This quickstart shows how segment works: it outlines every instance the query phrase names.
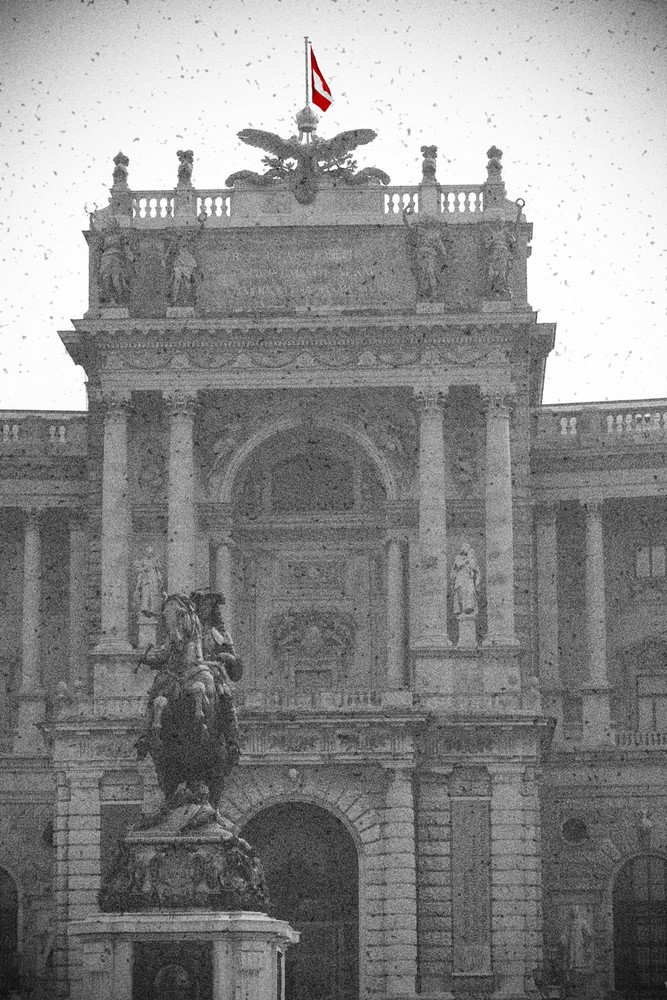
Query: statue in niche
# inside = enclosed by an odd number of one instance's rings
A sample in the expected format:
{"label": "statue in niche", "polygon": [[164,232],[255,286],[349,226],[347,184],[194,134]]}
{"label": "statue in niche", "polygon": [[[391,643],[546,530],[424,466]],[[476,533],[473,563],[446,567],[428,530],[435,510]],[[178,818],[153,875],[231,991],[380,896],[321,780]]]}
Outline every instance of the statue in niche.
{"label": "statue in niche", "polygon": [[240,680],[244,669],[222,620],[223,594],[196,591],[189,597],[173,593],[164,600],[161,613],[167,636],[165,643],[144,649],[138,662],[158,671],[148,697],[145,728],[136,745],[140,758],[150,754],[154,762],[160,789],[166,801],[158,816],[148,818],[151,823],[174,808],[193,804],[198,808],[187,816],[188,826],[204,825],[214,820],[226,777],[239,760],[240,744],[234,701],[229,682]]}
{"label": "statue in niche", "polygon": [[150,545],[145,548],[144,553],[134,564],[136,579],[133,595],[133,600],[139,613],[146,613],[151,616],[156,616],[160,613],[165,595],[163,589],[163,577],[160,562],[155,553],[154,547]]}
{"label": "statue in niche", "polygon": [[202,273],[194,253],[194,248],[203,231],[204,223],[201,223],[195,234],[187,231],[181,233],[170,241],[166,256],[168,280],[167,298],[172,306],[194,306],[196,302],[198,284],[202,281]]}
{"label": "statue in niche", "polygon": [[424,146],[421,147],[421,152],[423,156],[422,169],[422,182],[431,183],[437,183],[436,176],[437,154],[437,146]]}
{"label": "statue in niche", "polygon": [[474,549],[465,542],[461,547],[452,565],[451,578],[453,589],[453,611],[456,616],[476,616],[478,612],[478,599],[480,583],[480,573]]}
{"label": "statue in niche", "polygon": [[420,299],[432,300],[437,294],[443,273],[447,265],[448,250],[445,241],[449,239],[445,224],[430,216],[422,216],[417,223],[408,223],[409,216],[415,214],[411,208],[406,207],[403,212],[403,221],[406,228],[406,245],[411,268],[417,284],[417,294]]}
{"label": "statue in niche", "polygon": [[591,969],[593,960],[592,949],[594,936],[586,906],[581,904],[574,904],[571,908],[564,931],[561,936],[560,943],[563,953],[563,967],[569,973],[575,973]]}
{"label": "statue in niche", "polygon": [[177,150],[177,156],[179,160],[178,175],[178,187],[192,187],[192,179],[194,154],[192,150]]}
{"label": "statue in niche", "polygon": [[94,250],[98,256],[97,278],[101,305],[126,306],[129,302],[131,281],[133,277],[136,258],[131,245],[132,236],[129,231],[121,227],[117,219],[113,218],[107,227],[103,230],[96,227],[93,216],[91,216],[92,241]]}
{"label": "statue in niche", "polygon": [[245,143],[262,149],[274,155],[264,158],[263,163],[269,168],[263,175],[247,170],[238,171],[229,176],[225,182],[227,187],[231,187],[238,181],[245,181],[256,186],[267,186],[280,179],[286,179],[297,201],[302,204],[311,204],[317,195],[320,177],[328,174],[344,182],[357,185],[373,180],[386,185],[390,183],[390,177],[378,168],[372,167],[357,171],[357,163],[349,157],[352,150],[375,139],[377,133],[369,129],[357,129],[343,132],[328,140],[322,139],[315,134],[319,119],[309,106],[297,114],[296,119],[299,134],[286,140],[275,134],[257,129],[243,129],[237,136]]}

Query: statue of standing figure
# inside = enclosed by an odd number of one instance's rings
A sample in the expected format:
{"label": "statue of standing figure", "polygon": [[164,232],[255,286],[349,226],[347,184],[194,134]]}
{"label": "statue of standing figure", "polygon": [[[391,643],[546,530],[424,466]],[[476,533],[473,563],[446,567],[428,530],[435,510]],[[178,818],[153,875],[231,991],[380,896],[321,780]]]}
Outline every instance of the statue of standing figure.
{"label": "statue of standing figure", "polygon": [[441,278],[447,264],[447,248],[444,237],[446,233],[445,225],[432,217],[422,216],[417,223],[409,223],[407,218],[414,213],[408,206],[403,213],[403,221],[406,227],[406,244],[412,272],[416,280],[418,297],[422,299],[432,300],[438,291]]}
{"label": "statue of standing figure", "polygon": [[104,306],[112,305],[123,306],[129,303],[131,281],[135,257],[130,245],[130,235],[115,220],[104,230],[97,230],[92,221],[94,246],[99,254],[99,260],[97,269],[100,303]]}
{"label": "statue of standing figure", "polygon": [[511,293],[509,287],[509,278],[512,266],[516,244],[516,235],[503,224],[499,224],[493,228],[485,226],[484,241],[488,256],[487,263],[487,273],[488,291],[492,297],[507,299],[511,298]]}
{"label": "statue of standing figure", "polygon": [[161,610],[164,598],[163,585],[163,577],[159,560],[156,555],[153,546],[149,545],[145,549],[144,553],[134,564],[136,575],[136,581],[133,596],[134,603],[140,613],[145,612],[149,615],[157,617]]}
{"label": "statue of standing figure", "polygon": [[480,573],[475,552],[471,546],[465,543],[461,547],[452,565],[451,576],[453,588],[453,611],[456,616],[476,616],[478,612],[478,600],[480,580]]}
{"label": "statue of standing figure", "polygon": [[202,276],[193,248],[202,231],[201,224],[196,233],[184,232],[172,240],[167,252],[168,280],[168,300],[172,306],[192,306],[196,305],[197,288]]}

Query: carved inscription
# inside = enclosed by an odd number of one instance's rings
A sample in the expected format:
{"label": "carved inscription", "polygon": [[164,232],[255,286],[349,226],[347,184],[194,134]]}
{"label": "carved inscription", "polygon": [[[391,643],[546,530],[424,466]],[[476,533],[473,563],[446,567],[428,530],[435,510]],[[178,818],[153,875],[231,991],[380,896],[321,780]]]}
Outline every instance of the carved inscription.
{"label": "carved inscription", "polygon": [[324,231],[318,228],[280,231],[263,230],[261,234],[250,231],[226,232],[224,242],[210,236],[201,249],[202,268],[208,277],[200,291],[199,302],[205,311],[236,310],[248,311],[250,302],[254,308],[286,308],[313,305],[321,306],[374,305],[393,303],[410,298],[410,290],[404,272],[404,252],[390,240],[380,247],[371,232],[366,232],[355,226],[353,234],[341,227]]}
{"label": "carved inscription", "polygon": [[453,913],[453,974],[458,975],[491,975],[490,868],[490,802],[480,798],[453,798],[452,803],[452,891]]}

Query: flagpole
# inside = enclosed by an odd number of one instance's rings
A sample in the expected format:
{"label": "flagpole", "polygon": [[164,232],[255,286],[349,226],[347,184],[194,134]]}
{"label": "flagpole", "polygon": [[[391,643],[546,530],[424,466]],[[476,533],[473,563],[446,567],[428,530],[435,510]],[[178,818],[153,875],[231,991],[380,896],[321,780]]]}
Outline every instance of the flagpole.
{"label": "flagpole", "polygon": [[309,94],[308,73],[309,69],[308,64],[308,46],[309,40],[307,36],[304,36],[305,58],[305,90],[306,106],[310,105],[309,104]]}

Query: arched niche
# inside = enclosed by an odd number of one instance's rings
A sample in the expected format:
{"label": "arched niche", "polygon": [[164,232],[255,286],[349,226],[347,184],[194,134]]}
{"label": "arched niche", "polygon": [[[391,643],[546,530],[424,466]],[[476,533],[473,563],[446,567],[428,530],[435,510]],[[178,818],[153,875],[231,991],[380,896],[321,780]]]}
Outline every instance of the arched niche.
{"label": "arched niche", "polygon": [[614,970],[615,988],[627,997],[631,996],[640,1000],[656,1000],[664,995],[667,976],[667,858],[656,854],[644,854],[631,859],[618,872],[614,883],[612,896],[614,939]]}
{"label": "arched niche", "polygon": [[286,995],[292,1000],[354,1000],[358,997],[359,883],[359,860],[354,840],[341,821],[325,809],[305,802],[289,802],[271,806],[257,813],[244,827],[242,834],[257,850],[265,870],[271,904],[271,916],[286,920],[302,934],[300,944],[288,950],[286,968]]}
{"label": "arched niche", "polygon": [[255,519],[259,517],[307,517],[315,515],[367,514],[384,510],[387,498],[387,480],[371,455],[341,430],[325,426],[308,427],[299,425],[284,428],[281,433],[259,440],[237,471],[232,498],[234,512],[243,519]]}

